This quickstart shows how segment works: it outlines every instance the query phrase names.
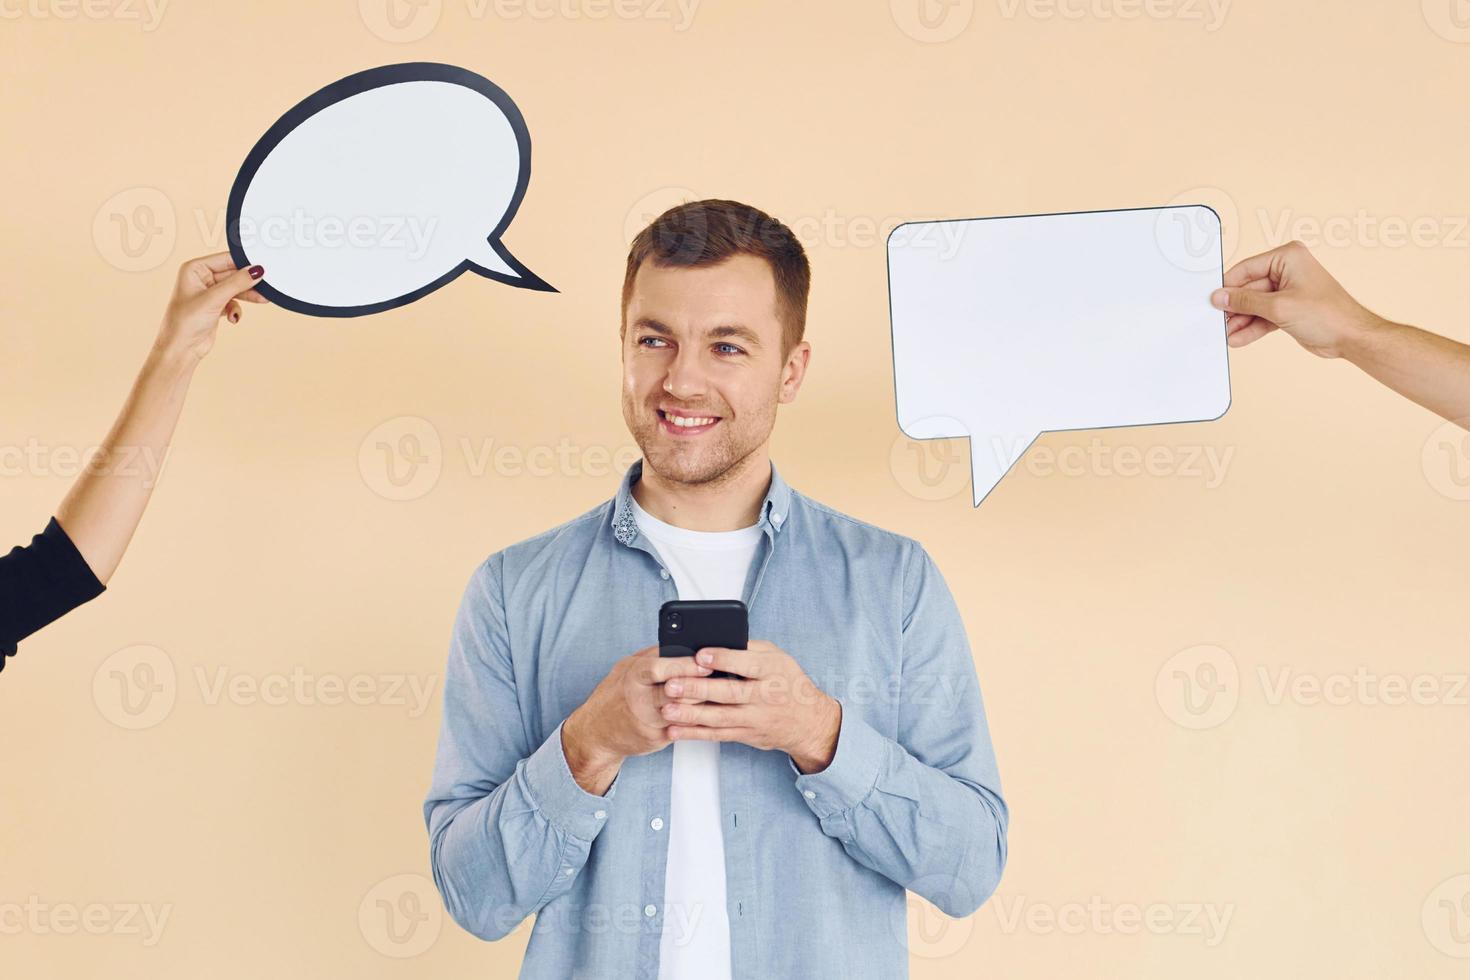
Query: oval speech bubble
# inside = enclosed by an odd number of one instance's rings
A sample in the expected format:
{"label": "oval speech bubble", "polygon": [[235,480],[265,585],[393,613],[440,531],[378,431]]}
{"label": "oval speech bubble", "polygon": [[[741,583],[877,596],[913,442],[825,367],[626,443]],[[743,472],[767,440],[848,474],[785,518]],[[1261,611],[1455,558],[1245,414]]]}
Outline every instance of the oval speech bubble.
{"label": "oval speech bubble", "polygon": [[356,317],[412,303],[468,271],[515,287],[556,292],[509,253],[500,239],[524,197],[530,174],[530,138],[520,111],[504,91],[484,77],[454,65],[407,62],[368,70],[338,80],[298,103],[272,126],[247,155],[229,196],[225,225],[230,253],[238,266],[263,264],[267,278],[257,289],[274,303],[296,312],[325,317]]}

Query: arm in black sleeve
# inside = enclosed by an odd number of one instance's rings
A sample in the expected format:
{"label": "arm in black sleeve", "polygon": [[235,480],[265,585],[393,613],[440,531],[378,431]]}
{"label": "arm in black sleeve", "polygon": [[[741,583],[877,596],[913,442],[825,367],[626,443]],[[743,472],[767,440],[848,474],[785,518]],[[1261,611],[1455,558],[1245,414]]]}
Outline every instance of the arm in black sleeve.
{"label": "arm in black sleeve", "polygon": [[16,652],[18,642],[78,606],[101,594],[105,588],[57,521],[52,517],[43,532],[35,536],[28,547],[16,547],[0,559],[0,671],[4,667],[5,659]]}

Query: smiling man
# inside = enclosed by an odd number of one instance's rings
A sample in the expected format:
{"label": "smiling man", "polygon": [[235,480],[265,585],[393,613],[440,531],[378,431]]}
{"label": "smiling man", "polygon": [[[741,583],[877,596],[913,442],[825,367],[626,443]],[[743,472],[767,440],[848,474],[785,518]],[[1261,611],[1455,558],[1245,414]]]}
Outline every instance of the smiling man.
{"label": "smiling man", "polygon": [[[838,513],[789,488],[772,464],[768,448],[779,405],[796,399],[812,353],[803,337],[810,272],[804,251],[786,226],[754,208],[731,201],[699,201],[671,209],[641,232],[630,249],[622,298],[622,413],[642,452],[613,499],[573,521],[492,555],[472,576],[459,610],[447,668],[444,713],[435,773],[425,808],[434,878],[452,918],[478,937],[498,940],[535,913],[521,977],[658,980],[906,977],[906,889],[919,893],[952,917],[970,914],[995,890],[1005,864],[1007,817],[971,654],[955,603],[934,563],[918,543]],[[672,599],[744,599],[752,638],[746,650],[705,649],[696,657],[660,658],[654,639],[659,606]]]}

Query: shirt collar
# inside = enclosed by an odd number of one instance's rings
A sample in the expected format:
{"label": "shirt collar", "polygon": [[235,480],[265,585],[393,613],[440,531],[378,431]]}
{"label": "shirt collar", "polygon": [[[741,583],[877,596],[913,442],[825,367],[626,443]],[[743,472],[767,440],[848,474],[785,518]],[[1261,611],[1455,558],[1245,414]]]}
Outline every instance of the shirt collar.
{"label": "shirt collar", "polygon": [[[632,464],[625,475],[614,500],[612,524],[615,538],[625,546],[632,546],[639,533],[633,508],[632,487],[642,475],[643,460],[639,459]],[[773,535],[781,530],[789,518],[792,492],[772,462],[770,486],[762,503],[757,523],[767,529]]]}

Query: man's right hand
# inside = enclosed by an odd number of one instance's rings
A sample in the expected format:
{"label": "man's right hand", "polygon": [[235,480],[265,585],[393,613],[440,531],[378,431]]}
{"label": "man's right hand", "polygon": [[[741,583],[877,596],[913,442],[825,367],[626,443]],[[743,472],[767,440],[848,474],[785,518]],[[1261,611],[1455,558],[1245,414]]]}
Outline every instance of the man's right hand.
{"label": "man's right hand", "polygon": [[706,677],[713,671],[696,663],[693,657],[662,658],[656,645],[619,660],[582,705],[573,711],[562,725],[562,747],[573,777],[582,788],[596,795],[604,794],[615,778],[624,758],[656,752],[671,743],[666,734],[668,723],[660,710],[667,701],[688,701],[666,697],[663,683],[673,677]]}
{"label": "man's right hand", "polygon": [[1229,313],[1226,336],[1230,347],[1242,347],[1279,328],[1312,353],[1328,358],[1347,355],[1355,343],[1385,323],[1357,302],[1300,242],[1295,241],[1239,262],[1224,275],[1224,287],[1211,296],[1212,305]]}

